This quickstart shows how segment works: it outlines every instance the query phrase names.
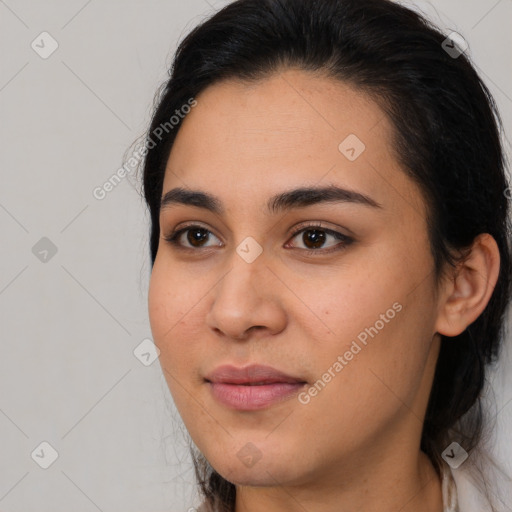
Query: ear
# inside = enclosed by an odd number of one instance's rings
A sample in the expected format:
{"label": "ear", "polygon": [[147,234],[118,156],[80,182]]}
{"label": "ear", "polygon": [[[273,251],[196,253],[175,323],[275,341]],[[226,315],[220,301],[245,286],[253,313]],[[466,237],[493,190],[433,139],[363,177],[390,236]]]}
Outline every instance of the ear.
{"label": "ear", "polygon": [[451,273],[444,283],[440,294],[438,314],[435,329],[440,334],[452,337],[460,334],[479,317],[487,305],[494,289],[498,278],[500,265],[500,254],[496,241],[490,234],[484,233],[475,238],[468,255]]}

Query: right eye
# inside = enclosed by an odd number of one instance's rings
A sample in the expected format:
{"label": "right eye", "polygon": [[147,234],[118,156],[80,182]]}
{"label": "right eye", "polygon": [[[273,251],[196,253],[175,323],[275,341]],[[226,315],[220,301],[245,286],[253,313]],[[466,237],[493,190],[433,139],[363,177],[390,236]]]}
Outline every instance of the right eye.
{"label": "right eye", "polygon": [[[212,247],[203,245],[204,242],[209,240],[211,235],[212,236],[218,239],[211,231],[199,225],[193,224],[176,230],[163,238],[174,246],[180,249],[191,250]],[[183,240],[184,238],[189,245],[184,245]],[[186,237],[182,236],[186,234]]]}

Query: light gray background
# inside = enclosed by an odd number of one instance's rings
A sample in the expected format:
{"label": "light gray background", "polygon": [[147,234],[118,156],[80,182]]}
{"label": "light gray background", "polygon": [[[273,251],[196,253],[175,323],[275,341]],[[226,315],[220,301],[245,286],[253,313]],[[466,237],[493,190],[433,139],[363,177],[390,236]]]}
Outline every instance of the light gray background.
{"label": "light gray background", "polygon": [[[177,43],[194,25],[228,2],[208,0],[155,0],[143,1],[56,0],[52,1],[0,0],[0,141],[0,225],[2,240],[0,275],[0,326],[2,337],[0,368],[0,510],[4,512],[95,512],[135,512],[184,511],[197,503],[185,431],[173,406],[157,360],[147,367],[132,353],[145,338],[151,338],[146,306],[149,265],[147,242],[148,220],[134,171],[102,200],[94,199],[93,190],[111,177],[123,163],[123,156],[148,125],[154,94],[165,76]],[[498,102],[510,138],[512,119],[511,25],[512,0],[438,0],[434,2],[413,2],[449,33],[454,30],[463,34],[470,44],[469,52]],[[511,461],[512,383],[503,368],[511,368],[510,339],[502,363],[493,376],[498,411],[498,442],[493,450],[501,462]],[[43,60],[30,45],[46,30],[60,45],[51,56]],[[57,247],[57,253],[41,262],[31,249],[45,236]],[[30,456],[43,440],[51,444],[59,456],[47,470],[35,463],[50,455],[47,449]]]}

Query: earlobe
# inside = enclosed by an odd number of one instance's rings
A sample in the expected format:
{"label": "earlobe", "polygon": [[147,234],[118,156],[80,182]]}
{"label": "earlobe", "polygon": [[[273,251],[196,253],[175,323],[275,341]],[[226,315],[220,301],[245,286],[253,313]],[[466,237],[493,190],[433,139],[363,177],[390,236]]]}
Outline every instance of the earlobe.
{"label": "earlobe", "polygon": [[475,238],[470,251],[465,259],[459,263],[446,283],[440,296],[439,313],[436,324],[436,332],[443,335],[452,337],[460,334],[481,315],[490,300],[498,278],[500,265],[500,253],[496,242],[490,234],[484,233]]}

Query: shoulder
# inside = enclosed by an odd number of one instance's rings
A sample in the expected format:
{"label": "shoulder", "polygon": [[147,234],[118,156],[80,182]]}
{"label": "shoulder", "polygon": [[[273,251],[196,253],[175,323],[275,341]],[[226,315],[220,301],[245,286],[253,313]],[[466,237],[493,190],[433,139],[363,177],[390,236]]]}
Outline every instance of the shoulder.
{"label": "shoulder", "polygon": [[441,469],[442,494],[443,496],[443,512],[462,512],[459,510],[458,493],[457,485],[451,467],[447,463],[443,462]]}

